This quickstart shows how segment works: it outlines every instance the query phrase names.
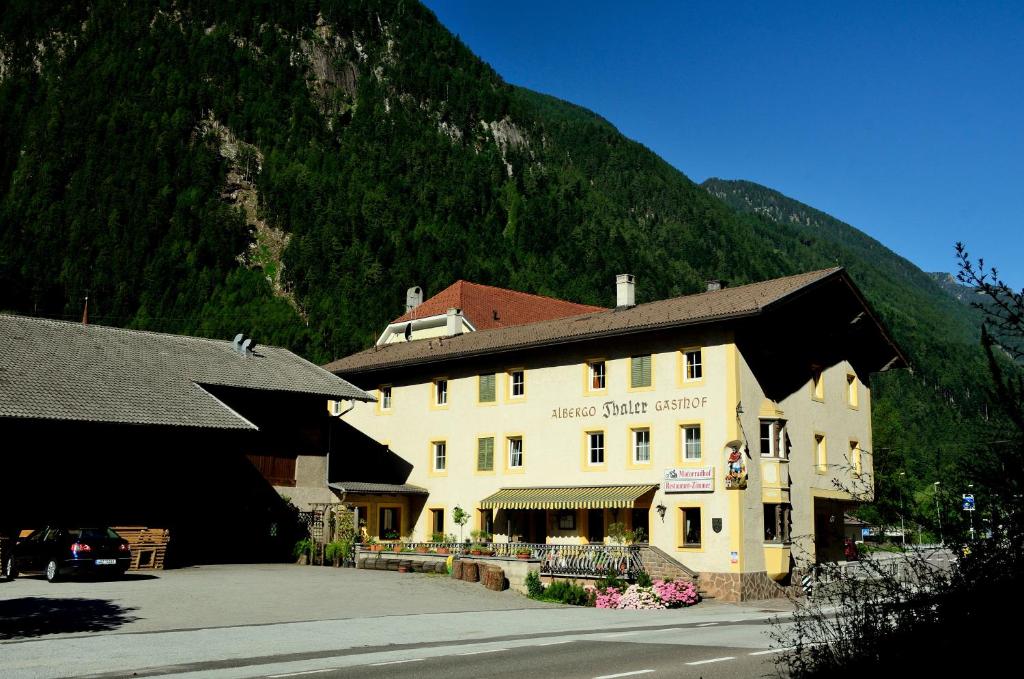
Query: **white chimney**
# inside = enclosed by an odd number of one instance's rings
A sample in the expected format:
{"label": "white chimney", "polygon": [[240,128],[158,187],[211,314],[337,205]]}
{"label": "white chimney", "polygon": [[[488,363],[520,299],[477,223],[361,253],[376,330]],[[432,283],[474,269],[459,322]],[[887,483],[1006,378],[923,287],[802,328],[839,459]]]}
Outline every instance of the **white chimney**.
{"label": "white chimney", "polygon": [[422,288],[418,286],[408,288],[406,300],[406,312],[411,311],[423,303],[423,293]]}
{"label": "white chimney", "polygon": [[631,274],[621,274],[616,276],[616,304],[617,308],[625,308],[635,306],[635,276]]}
{"label": "white chimney", "polygon": [[712,292],[719,291],[726,287],[727,285],[726,281],[718,279],[711,279],[707,281],[707,292]]}
{"label": "white chimney", "polygon": [[460,335],[463,331],[463,317],[461,309],[455,308],[448,308],[446,314],[447,335],[450,336]]}

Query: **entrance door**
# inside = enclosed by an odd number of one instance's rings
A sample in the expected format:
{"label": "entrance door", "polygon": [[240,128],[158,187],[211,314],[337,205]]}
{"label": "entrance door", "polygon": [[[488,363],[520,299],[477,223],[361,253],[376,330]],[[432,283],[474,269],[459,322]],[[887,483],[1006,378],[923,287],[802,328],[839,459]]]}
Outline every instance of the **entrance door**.
{"label": "entrance door", "polygon": [[604,518],[604,509],[590,509],[588,512],[588,541],[591,543],[603,543],[605,535]]}

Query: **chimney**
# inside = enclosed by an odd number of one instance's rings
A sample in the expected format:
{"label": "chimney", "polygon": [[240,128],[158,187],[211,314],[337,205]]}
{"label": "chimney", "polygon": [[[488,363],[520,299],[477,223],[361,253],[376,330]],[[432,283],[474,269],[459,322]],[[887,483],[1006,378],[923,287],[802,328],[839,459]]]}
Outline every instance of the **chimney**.
{"label": "chimney", "polygon": [[616,308],[627,308],[635,306],[635,276],[631,274],[619,274],[616,278]]}
{"label": "chimney", "polygon": [[719,291],[727,286],[727,282],[723,280],[717,279],[712,279],[707,281],[707,292],[712,292]]}
{"label": "chimney", "polygon": [[421,287],[417,286],[414,286],[407,289],[406,304],[406,312],[411,311],[423,303],[423,292]]}
{"label": "chimney", "polygon": [[446,313],[447,331],[447,336],[454,336],[462,334],[463,330],[463,317],[461,309],[455,308],[449,308]]}

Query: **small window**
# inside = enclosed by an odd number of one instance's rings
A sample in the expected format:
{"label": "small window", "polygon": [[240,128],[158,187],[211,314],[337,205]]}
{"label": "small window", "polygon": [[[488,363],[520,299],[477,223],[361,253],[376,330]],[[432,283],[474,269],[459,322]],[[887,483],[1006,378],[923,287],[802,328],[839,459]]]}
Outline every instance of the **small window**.
{"label": "small window", "polygon": [[391,410],[392,406],[392,386],[381,386],[379,389],[379,401],[381,410]]}
{"label": "small window", "polygon": [[631,388],[644,388],[652,386],[651,364],[652,358],[650,354],[646,355],[636,356],[631,357],[631,379],[630,384]]}
{"label": "small window", "polygon": [[444,515],[445,513],[443,509],[431,509],[431,520],[432,534],[438,534],[443,535],[445,530],[444,521]]}
{"label": "small window", "polygon": [[850,452],[849,456],[854,475],[861,476],[863,472],[862,465],[862,452],[857,441],[850,441]]}
{"label": "small window", "polygon": [[696,349],[694,350],[689,350],[684,353],[684,382],[700,381],[703,377],[702,366],[702,349]]}
{"label": "small window", "polygon": [[522,398],[525,394],[525,375],[523,370],[513,370],[509,372],[510,384],[510,398]]}
{"label": "small window", "polygon": [[847,374],[847,394],[848,406],[852,408],[859,408],[859,394],[857,377],[853,374]]}
{"label": "small window", "polygon": [[521,437],[510,437],[508,440],[508,452],[509,468],[523,468],[523,442]]}
{"label": "small window", "polygon": [[588,389],[592,391],[600,391],[606,388],[606,362],[602,360],[588,363]]}
{"label": "small window", "polygon": [[446,406],[448,402],[448,381],[445,379],[439,379],[434,382],[434,404],[437,406]]}
{"label": "small window", "polygon": [[827,469],[827,454],[825,436],[821,434],[816,434],[814,437],[815,453],[815,462],[818,473],[826,473]]}
{"label": "small window", "polygon": [[486,437],[478,439],[478,448],[477,471],[493,471],[494,467],[494,437]]}
{"label": "small window", "polygon": [[442,441],[437,441],[432,443],[433,457],[433,469],[436,471],[446,471],[446,442]]}
{"label": "small window", "polygon": [[651,462],[650,445],[650,430],[647,428],[633,430],[633,462],[639,464],[645,464]]}
{"label": "small window", "polygon": [[764,543],[789,543],[791,527],[791,504],[764,504]]}
{"label": "small window", "polygon": [[761,457],[785,457],[783,446],[779,444],[783,437],[783,428],[784,422],[779,420],[761,420],[759,423],[759,446]]}
{"label": "small window", "polygon": [[681,428],[683,443],[684,460],[698,460],[702,458],[701,435],[701,429],[700,425],[685,425]]}
{"label": "small window", "polygon": [[591,465],[597,465],[604,464],[605,458],[604,432],[588,432],[587,436],[588,440],[588,463]]}
{"label": "small window", "polygon": [[558,514],[557,523],[559,530],[576,530],[576,513],[573,511],[563,511]]}
{"label": "small window", "polygon": [[819,368],[814,368],[812,372],[812,399],[820,401],[824,401],[824,383],[822,370]]}
{"label": "small window", "polygon": [[481,403],[492,403],[496,401],[495,374],[493,373],[479,375],[478,380],[478,401]]}
{"label": "small window", "polygon": [[701,509],[696,507],[686,507],[680,509],[681,517],[680,515],[682,539],[682,547],[691,548],[701,546]]}

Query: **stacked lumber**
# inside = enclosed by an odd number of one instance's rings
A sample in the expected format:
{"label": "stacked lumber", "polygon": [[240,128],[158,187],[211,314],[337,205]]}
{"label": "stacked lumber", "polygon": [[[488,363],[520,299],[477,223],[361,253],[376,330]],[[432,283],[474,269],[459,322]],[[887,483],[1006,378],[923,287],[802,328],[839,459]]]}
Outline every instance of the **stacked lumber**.
{"label": "stacked lumber", "polygon": [[135,526],[116,526],[111,528],[128,542],[131,549],[132,558],[130,568],[137,570],[162,570],[164,566],[167,548],[170,538],[170,529]]}

